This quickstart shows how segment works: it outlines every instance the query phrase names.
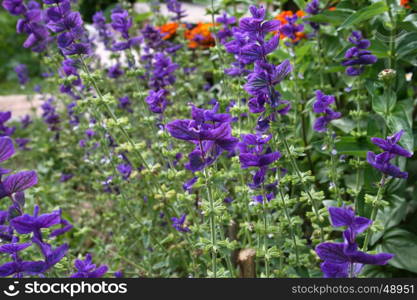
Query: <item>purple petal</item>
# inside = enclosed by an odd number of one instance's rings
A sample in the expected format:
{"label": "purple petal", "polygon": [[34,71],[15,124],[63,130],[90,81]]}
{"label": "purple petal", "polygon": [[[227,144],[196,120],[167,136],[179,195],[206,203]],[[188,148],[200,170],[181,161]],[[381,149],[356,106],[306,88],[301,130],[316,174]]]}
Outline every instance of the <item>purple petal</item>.
{"label": "purple petal", "polygon": [[323,262],[320,266],[325,278],[344,278],[348,277],[348,275],[349,263],[343,263],[339,264],[327,262]]}
{"label": "purple petal", "polygon": [[6,178],[4,182],[4,186],[6,190],[9,194],[12,194],[17,192],[21,192],[37,184],[38,180],[37,175],[35,171],[23,171],[16,174],[11,175]]}
{"label": "purple petal", "polygon": [[388,261],[394,257],[394,255],[393,254],[385,253],[380,253],[375,255],[369,254],[359,251],[356,254],[352,255],[350,255],[351,259],[359,263],[365,264],[380,265],[385,265]]}
{"label": "purple petal", "polygon": [[352,208],[346,207],[338,208],[340,207],[329,207],[328,209],[330,216],[331,221],[333,226],[337,227],[344,226],[350,226],[354,220],[355,214]]}
{"label": "purple petal", "polygon": [[316,250],[317,255],[323,260],[327,261],[331,263],[342,264],[349,262],[349,258],[344,254],[344,244],[342,243],[333,243],[325,242],[327,243],[322,243],[317,246],[315,250]]}
{"label": "purple petal", "polygon": [[2,162],[10,158],[15,152],[12,140],[8,137],[1,137],[0,140],[0,162]]}

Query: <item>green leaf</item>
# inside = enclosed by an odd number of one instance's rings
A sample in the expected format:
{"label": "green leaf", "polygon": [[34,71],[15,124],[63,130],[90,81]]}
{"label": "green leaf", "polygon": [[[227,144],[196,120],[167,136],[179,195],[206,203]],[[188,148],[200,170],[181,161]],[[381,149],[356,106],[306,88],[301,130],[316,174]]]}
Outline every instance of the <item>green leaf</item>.
{"label": "green leaf", "polygon": [[306,43],[301,46],[302,47],[297,47],[295,51],[296,56],[297,60],[297,61],[301,61],[305,55],[311,53],[310,50],[312,47],[312,43]]}
{"label": "green leaf", "polygon": [[400,28],[404,29],[408,31],[417,31],[417,14],[413,13],[414,14],[410,14],[404,18],[403,22],[399,24],[398,24]]}
{"label": "green leaf", "polygon": [[348,133],[352,131],[356,126],[356,123],[350,119],[344,118],[340,118],[342,119],[337,119],[332,121],[332,125],[338,128],[344,132],[344,133]]}
{"label": "green leaf", "polygon": [[402,35],[396,39],[396,53],[397,59],[401,59],[407,56],[409,56],[417,53],[417,32],[411,32]]}
{"label": "green leaf", "polygon": [[336,9],[338,10],[330,11],[328,10],[321,13],[308,18],[305,18],[309,21],[319,23],[329,23],[333,25],[338,25],[343,23],[354,11],[349,9]]}
{"label": "green leaf", "polygon": [[394,91],[390,89],[385,91],[386,92],[382,95],[378,95],[374,94],[372,100],[372,109],[377,113],[383,116],[387,116],[394,108],[397,100],[396,99],[396,95]]}
{"label": "green leaf", "polygon": [[397,268],[404,269],[413,272],[417,272],[417,261],[415,258],[417,251],[417,235],[403,229],[397,228],[393,228],[384,235],[382,242],[377,248],[380,251],[394,254],[395,255],[388,263],[393,266]]}
{"label": "green leaf", "polygon": [[362,157],[362,158],[366,157],[366,153],[371,150],[375,149],[375,146],[371,143],[369,138],[365,138],[357,139],[354,137],[349,136],[345,136],[340,139],[340,141],[336,143],[336,149],[340,155],[341,154],[350,155]]}
{"label": "green leaf", "polygon": [[306,0],[294,0],[294,2],[298,7],[300,10],[304,10],[304,9],[306,5]]}
{"label": "green leaf", "polygon": [[137,14],[134,16],[135,22],[139,23],[144,21],[151,17],[154,14],[151,12],[144,12],[146,13],[141,13]]}
{"label": "green leaf", "polygon": [[411,100],[407,100],[403,101],[397,103],[393,112],[388,116],[387,121],[388,126],[392,133],[399,132],[397,131],[403,130],[405,131],[399,143],[409,151],[414,152],[414,139],[412,129],[411,127],[412,123],[412,111],[413,105]]}
{"label": "green leaf", "polygon": [[338,31],[348,27],[362,22],[387,11],[388,9],[387,5],[383,2],[378,2],[368,6],[367,6],[352,14],[348,17],[338,29]]}
{"label": "green leaf", "polygon": [[372,43],[368,49],[368,50],[372,52],[372,54],[373,54],[379,58],[383,58],[388,57],[388,53],[389,49],[388,45],[382,41],[378,39],[373,39],[369,41]]}

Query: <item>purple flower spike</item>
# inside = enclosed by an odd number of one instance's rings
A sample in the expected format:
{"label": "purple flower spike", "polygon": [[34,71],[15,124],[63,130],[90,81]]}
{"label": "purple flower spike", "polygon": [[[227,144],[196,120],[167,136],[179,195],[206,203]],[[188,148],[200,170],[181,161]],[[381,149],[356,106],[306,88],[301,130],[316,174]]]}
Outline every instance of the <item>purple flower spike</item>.
{"label": "purple flower spike", "polygon": [[316,93],[316,100],[313,105],[313,111],[316,113],[324,113],[330,104],[334,103],[335,101],[335,97],[331,95],[326,95],[319,90],[317,90]]}
{"label": "purple flower spike", "polygon": [[18,64],[14,69],[18,77],[20,85],[24,85],[29,81],[28,70],[26,65],[24,64]]}
{"label": "purple flower spike", "polygon": [[372,143],[373,143],[384,151],[384,152],[377,155],[373,152],[367,152],[367,160],[369,164],[383,173],[387,175],[391,176],[395,178],[408,178],[408,172],[403,172],[396,166],[391,164],[391,160],[398,156],[408,157],[412,157],[413,154],[397,144],[405,131],[401,130],[400,131],[391,136],[387,137],[387,139],[375,138],[377,137],[371,138]]}
{"label": "purple flower spike", "polygon": [[128,30],[132,27],[133,23],[132,18],[131,18],[126,10],[115,8],[112,12],[111,17],[112,21],[111,25],[113,29],[121,33],[123,38],[128,39],[129,39],[129,35]]}
{"label": "purple flower spike", "polygon": [[172,18],[173,21],[177,21],[180,22],[182,18],[186,17],[185,10],[182,10],[182,4],[176,0],[167,0],[167,8],[169,12],[175,13],[176,16]]}
{"label": "purple flower spike", "polygon": [[363,38],[361,31],[354,31],[349,38],[349,42],[355,45],[355,46],[347,50],[345,54],[345,58],[342,62],[342,65],[348,67],[346,70],[346,74],[350,76],[358,76],[364,72],[364,65],[370,65],[376,63],[377,59],[370,51],[364,50],[370,47],[370,41]]}
{"label": "purple flower spike", "polygon": [[167,131],[175,138],[187,141],[196,145],[196,148],[189,155],[189,162],[185,167],[193,172],[201,170],[205,167],[213,163],[220,154],[224,151],[232,152],[238,143],[238,139],[232,136],[232,131],[230,123],[231,117],[226,114],[216,114],[217,107],[216,104],[213,110],[203,110],[192,106],[192,115],[193,119],[174,120],[166,125]]}
{"label": "purple flower spike", "polygon": [[317,118],[314,123],[313,129],[318,132],[325,132],[327,129],[327,125],[333,120],[337,119],[341,117],[341,113],[333,111],[329,106],[335,101],[335,97],[331,95],[326,95],[319,90],[316,90],[316,100],[313,105],[313,111],[316,113],[324,113],[324,115]]}

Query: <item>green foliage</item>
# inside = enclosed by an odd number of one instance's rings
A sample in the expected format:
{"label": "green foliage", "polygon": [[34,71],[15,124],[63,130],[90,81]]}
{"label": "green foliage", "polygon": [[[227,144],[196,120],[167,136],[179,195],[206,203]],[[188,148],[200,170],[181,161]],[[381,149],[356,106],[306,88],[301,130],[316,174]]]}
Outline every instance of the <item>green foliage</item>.
{"label": "green foliage", "polygon": [[[36,54],[34,54],[28,49],[23,48],[22,45],[26,38],[22,35],[16,34],[16,18],[8,14],[5,10],[1,9],[0,12],[0,66],[0,85],[5,84],[5,82],[9,82],[10,87],[12,82],[16,82],[17,78],[13,69],[19,63],[27,64],[31,76],[38,76],[40,73],[40,64]],[[17,87],[11,87],[9,89],[13,90]]]}

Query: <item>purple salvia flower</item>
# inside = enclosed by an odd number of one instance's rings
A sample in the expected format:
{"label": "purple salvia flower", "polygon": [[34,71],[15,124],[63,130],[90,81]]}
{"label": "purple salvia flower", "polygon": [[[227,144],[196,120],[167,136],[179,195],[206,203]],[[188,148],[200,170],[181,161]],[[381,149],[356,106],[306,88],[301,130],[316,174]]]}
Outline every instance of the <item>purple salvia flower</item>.
{"label": "purple salvia flower", "polygon": [[176,217],[171,218],[171,219],[173,223],[172,225],[177,231],[187,233],[191,231],[185,224],[185,222],[187,214],[183,214],[180,218],[176,218]]}
{"label": "purple salvia flower", "polygon": [[145,98],[145,102],[148,104],[149,110],[153,112],[153,113],[157,113],[159,114],[163,113],[167,105],[167,101],[166,96],[169,93],[164,89],[157,90],[159,91],[150,90],[149,95]]}
{"label": "purple salvia flower", "polygon": [[8,122],[11,118],[11,111],[7,111],[5,112],[0,112],[0,137],[3,136],[11,136],[15,131],[15,127],[9,127],[4,123]]}
{"label": "purple salvia flower", "polygon": [[324,261],[321,266],[325,278],[356,277],[362,269],[365,264],[380,265],[385,265],[394,255],[387,253],[381,253],[374,255],[368,254],[358,250],[356,242],[356,235],[366,230],[373,222],[366,218],[356,216],[352,208],[348,207],[329,207],[330,216],[333,226],[337,227],[344,226],[348,228],[343,232],[344,243],[337,243],[327,242],[319,244],[316,248],[317,255]]}
{"label": "purple salvia flower", "polygon": [[328,209],[332,225],[335,227],[347,226],[350,231],[356,235],[361,233],[365,231],[372,223],[372,221],[366,218],[360,216],[356,216],[354,211],[352,207],[329,207]]}
{"label": "purple salvia flower", "polygon": [[20,85],[25,85],[29,80],[28,70],[26,65],[24,64],[18,64],[14,69],[18,77],[18,78]]}
{"label": "purple salvia flower", "polygon": [[132,27],[133,23],[132,19],[129,15],[127,11],[119,8],[115,8],[117,9],[112,10],[111,17],[111,21],[112,19],[111,25],[113,29],[121,33],[122,37],[127,40],[129,39],[129,29]]}
{"label": "purple salvia flower", "polygon": [[181,19],[187,16],[185,13],[185,10],[182,10],[181,5],[182,7],[182,4],[176,0],[167,0],[167,10],[175,14],[176,16],[172,18],[172,20],[177,22],[181,22]]}
{"label": "purple salvia flower", "polygon": [[51,98],[50,98],[41,105],[41,109],[43,110],[42,119],[43,117],[44,121],[48,126],[51,131],[58,131],[60,130],[59,125],[60,121],[60,117],[56,111],[56,107],[53,104],[55,99]]}
{"label": "purple salvia flower", "polygon": [[25,129],[32,123],[32,120],[30,116],[28,115],[26,115],[20,119],[21,125],[22,123],[22,128]]}
{"label": "purple salvia flower", "polygon": [[217,36],[220,42],[220,43],[224,44],[227,42],[229,38],[233,37],[232,24],[233,26],[236,22],[236,18],[233,16],[229,17],[225,11],[222,16],[218,17],[216,20],[218,23],[223,24],[223,27],[217,32]]}
{"label": "purple salvia flower", "polygon": [[104,43],[105,47],[109,50],[113,41],[113,35],[110,29],[110,25],[106,24],[106,20],[104,16],[103,12],[99,11],[101,12],[96,12],[93,16],[93,24],[96,29],[97,29],[100,40]]}
{"label": "purple salvia flower", "polygon": [[20,261],[15,261],[6,263],[0,266],[0,277],[5,277],[9,276],[14,275],[14,277],[19,278],[23,277],[25,274],[30,275],[37,275],[41,274],[44,270],[46,264],[42,261],[24,261],[18,260]]}
{"label": "purple salvia flower", "polygon": [[231,127],[230,123],[231,117],[224,114],[217,114],[217,105],[211,110],[204,110],[198,109],[192,106],[192,115],[193,119],[175,120],[167,124],[166,128],[171,135],[175,138],[187,141],[196,145],[196,148],[188,155],[190,163],[186,164],[186,168],[194,172],[200,170],[213,163],[220,154],[224,151],[232,152],[237,144],[238,140],[231,135]]}
{"label": "purple salvia flower", "polygon": [[398,166],[392,165],[390,161],[395,157],[395,156],[391,154],[388,152],[384,152],[380,154],[377,155],[373,152],[368,152],[367,155],[367,161],[371,166],[385,174],[391,176],[395,178],[401,178],[405,179],[409,177],[407,172],[402,172]]}
{"label": "purple salvia flower", "polygon": [[119,270],[119,271],[114,272],[114,277],[117,278],[123,278],[124,276],[123,271]]}
{"label": "purple salvia flower", "polygon": [[319,0],[313,0],[307,4],[305,10],[308,14],[314,15],[318,14],[320,10],[319,7]]}
{"label": "purple salvia flower", "polygon": [[345,243],[332,243],[328,242],[319,244],[316,248],[317,255],[324,261],[321,265],[321,268],[326,278],[334,278],[355,277],[361,270],[365,264],[378,265],[385,265],[393,256],[392,254],[382,253],[374,255],[368,254],[358,250],[356,244],[348,248]]}
{"label": "purple salvia flower", "polygon": [[37,175],[35,171],[22,171],[15,174],[10,175],[4,179],[2,183],[5,191],[7,195],[11,195],[18,192],[21,192],[37,184],[38,180]]}
{"label": "purple salvia flower", "polygon": [[27,147],[27,145],[30,141],[30,139],[26,138],[16,138],[15,141],[18,146],[19,150],[26,151],[31,149]]}
{"label": "purple salvia flower", "polygon": [[70,180],[74,177],[74,175],[70,173],[62,173],[60,177],[59,181],[62,183],[66,182]]}
{"label": "purple salvia flower", "polygon": [[197,182],[198,178],[199,177],[194,177],[186,181],[183,185],[183,189],[188,192],[191,193],[192,188],[195,183]]}
{"label": "purple salvia flower", "polygon": [[51,245],[47,243],[45,243],[35,238],[34,239],[34,243],[36,243],[39,247],[44,257],[44,268],[41,272],[45,272],[61,261],[67,253],[69,248],[69,244],[64,244],[60,246],[53,249]]}
{"label": "purple salvia flower", "polygon": [[85,260],[76,259],[74,263],[74,265],[77,270],[77,272],[72,275],[71,274],[71,278],[99,278],[103,276],[108,271],[108,267],[106,265],[102,265],[98,267],[94,264],[92,262],[92,258],[91,254],[87,253]]}
{"label": "purple salvia flower", "polygon": [[9,12],[11,14],[17,16],[25,13],[26,11],[26,7],[23,0],[4,0],[2,3],[3,8]]}
{"label": "purple salvia flower", "polygon": [[298,17],[299,16],[295,15],[294,16],[290,16],[286,17],[287,23],[279,26],[279,32],[289,38],[294,42],[292,43],[296,43],[299,41],[298,34],[299,33],[301,33],[304,29],[304,25],[295,23],[298,21]]}
{"label": "purple salvia flower", "polygon": [[119,164],[117,167],[118,172],[123,176],[121,177],[125,180],[128,180],[133,170],[131,165],[127,163],[122,163],[124,164]]}
{"label": "purple salvia flower", "polygon": [[349,41],[356,46],[347,50],[345,54],[345,58],[342,63],[343,66],[347,66],[346,74],[350,76],[358,76],[364,72],[364,66],[367,65],[374,64],[377,60],[376,56],[372,55],[370,51],[364,50],[370,47],[370,41],[366,39],[363,39],[362,33],[359,31],[353,31],[351,36],[349,37]]}
{"label": "purple salvia flower", "polygon": [[60,211],[55,211],[51,213],[39,215],[39,207],[35,205],[34,213],[33,215],[25,214],[21,216],[15,218],[10,221],[11,226],[20,234],[26,234],[33,233],[35,238],[40,241],[43,241],[42,237],[41,228],[48,228],[61,223],[61,216]]}
{"label": "purple salvia flower", "polygon": [[119,77],[123,75],[124,73],[124,71],[120,68],[120,64],[119,63],[110,67],[107,74],[109,78],[113,78],[114,79]]}
{"label": "purple salvia flower", "polygon": [[[305,10],[309,15],[316,15],[320,13],[319,0],[313,0],[307,4]],[[320,24],[318,23],[312,22],[308,22],[313,29],[315,30],[319,30],[320,28]]]}
{"label": "purple salvia flower", "polygon": [[336,101],[335,100],[334,96],[328,95],[323,94],[320,90],[316,90],[316,100],[313,105],[313,111],[316,113],[323,113],[324,115],[317,118],[314,123],[313,127],[315,131],[320,132],[325,132],[327,129],[327,125],[333,120],[337,119],[341,117],[341,113],[333,111],[329,106]]}
{"label": "purple salvia flower", "polygon": [[118,107],[129,112],[133,112],[133,110],[131,108],[131,104],[130,100],[128,96],[123,96],[125,97],[121,97],[117,100],[119,101]]}
{"label": "purple salvia flower", "polygon": [[373,143],[383,150],[385,151],[377,155],[373,152],[367,152],[367,160],[369,164],[383,173],[390,176],[397,178],[408,178],[408,172],[403,172],[396,166],[391,164],[391,160],[398,156],[401,156],[410,158],[413,154],[397,144],[405,131],[401,130],[400,131],[391,136],[387,137],[387,139],[383,139],[375,137],[371,139],[372,143]]}
{"label": "purple salvia flower", "polygon": [[375,137],[371,138],[371,142],[383,150],[392,154],[409,158],[412,157],[413,154],[400,146],[398,144],[404,132],[404,130],[400,130],[400,131],[396,133],[391,136],[388,136],[387,139],[383,139]]}

